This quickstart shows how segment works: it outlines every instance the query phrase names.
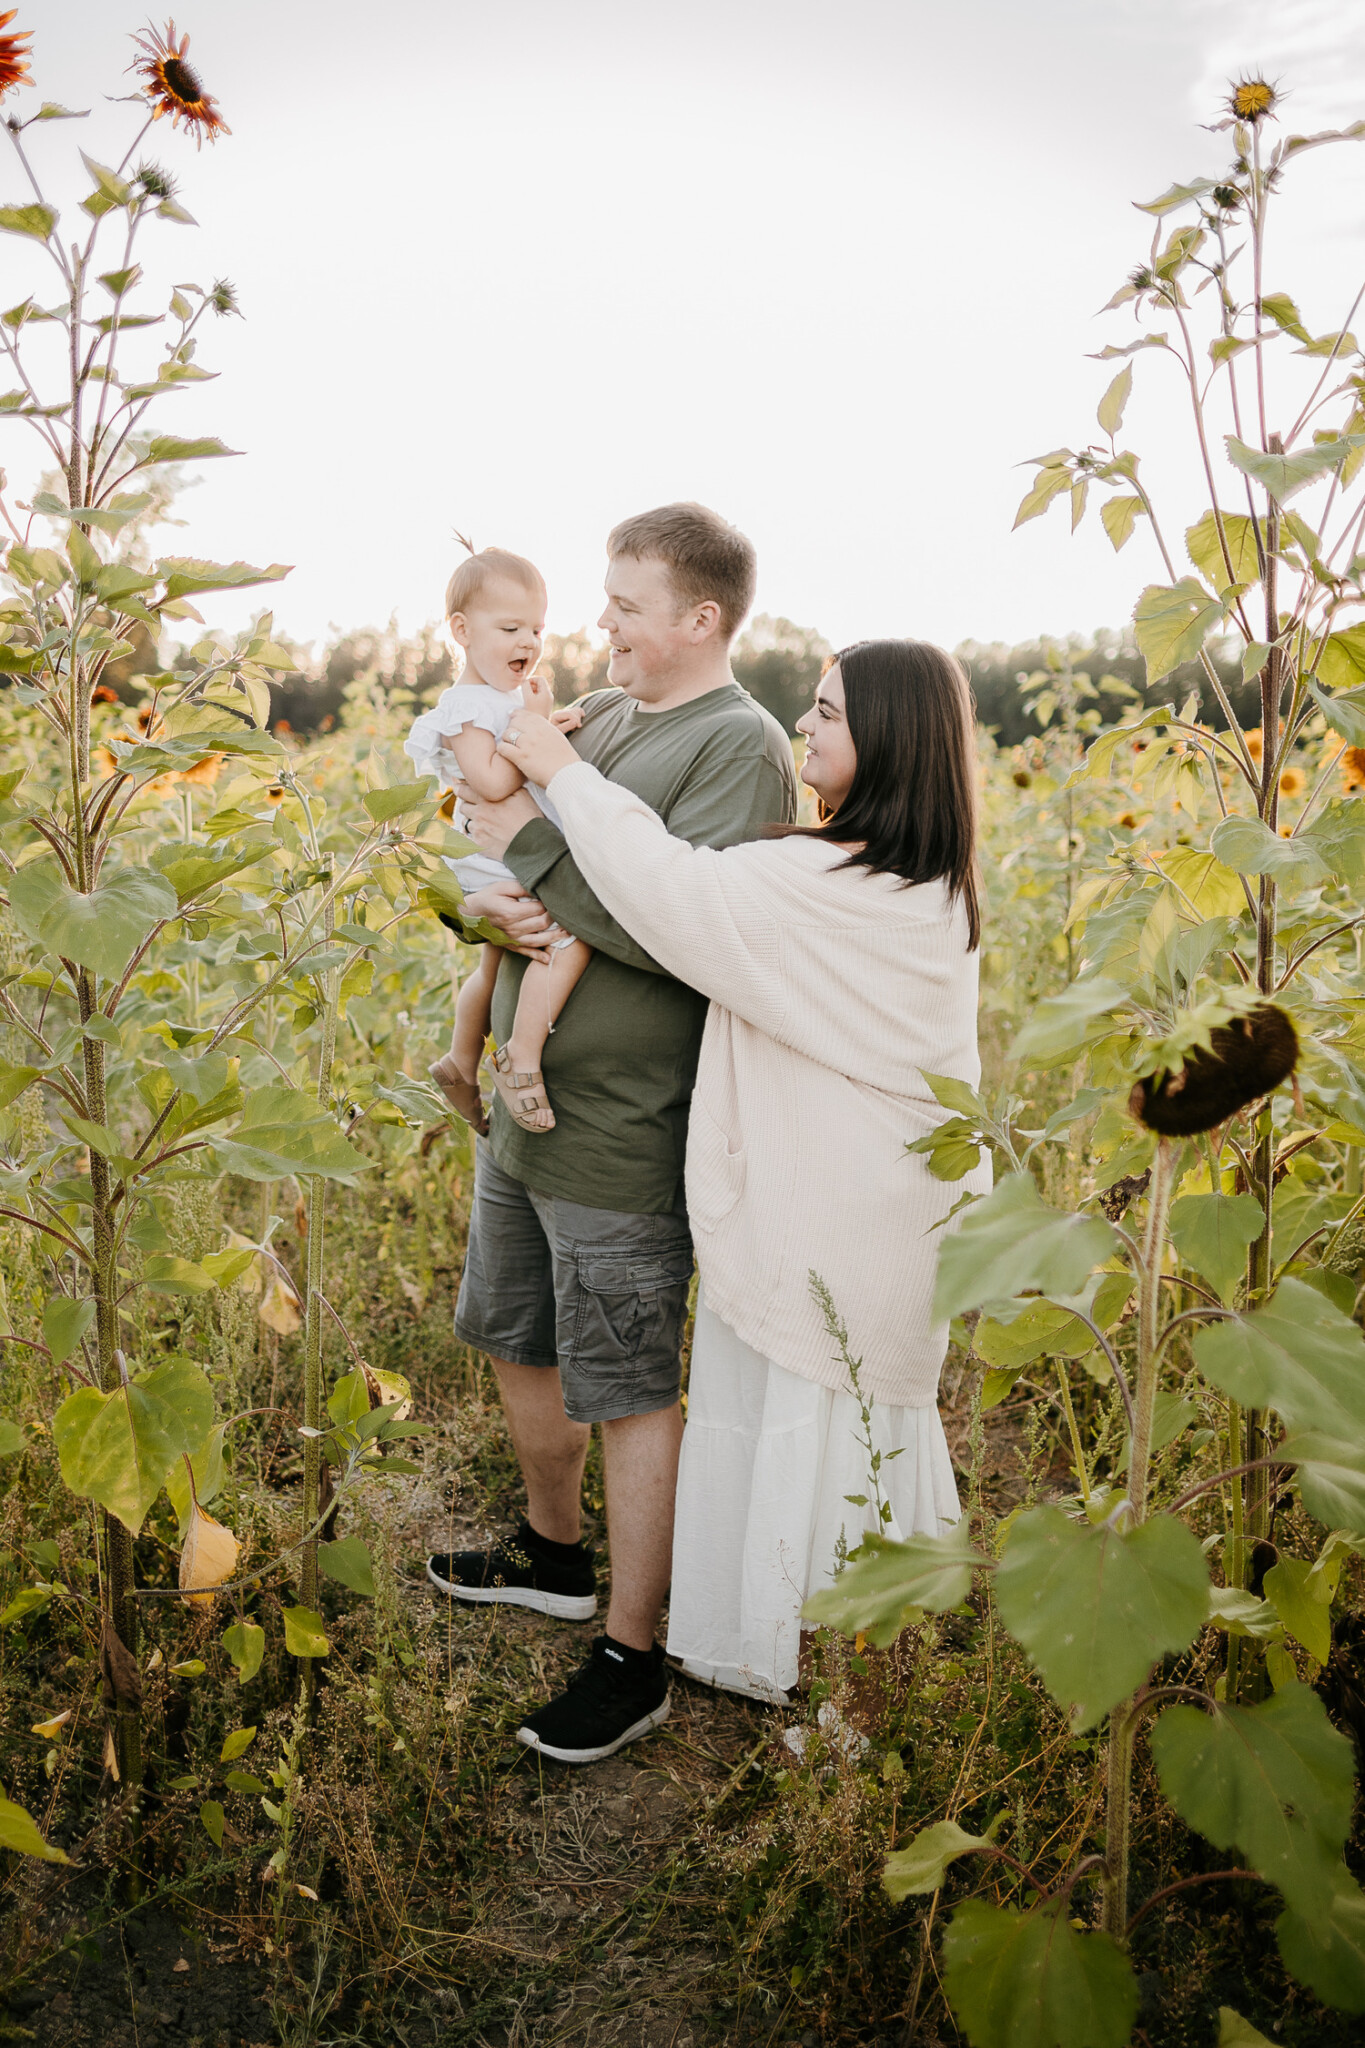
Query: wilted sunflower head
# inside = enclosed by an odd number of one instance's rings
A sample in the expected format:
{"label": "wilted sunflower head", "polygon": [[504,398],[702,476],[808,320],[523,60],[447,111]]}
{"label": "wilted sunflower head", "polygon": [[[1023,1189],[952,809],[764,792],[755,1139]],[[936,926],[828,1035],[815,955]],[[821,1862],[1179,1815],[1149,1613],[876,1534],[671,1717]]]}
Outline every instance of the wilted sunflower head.
{"label": "wilted sunflower head", "polygon": [[13,19],[18,10],[12,9],[0,14],[0,98],[18,85],[31,83],[29,62],[32,31],[11,35],[2,33]]}
{"label": "wilted sunflower head", "polygon": [[143,53],[129,68],[137,72],[143,82],[143,90],[152,102],[154,120],[169,114],[173,127],[183,124],[200,146],[205,137],[214,142],[218,134],[231,132],[217,110],[216,102],[204,89],[197,72],[188,62],[189,35],[185,34],[176,42],[175,23],[170,19],[163,34],[149,28],[147,34],[132,38]]}
{"label": "wilted sunflower head", "polygon": [[1292,1021],[1280,1007],[1262,1003],[1242,1017],[1212,1030],[1210,1049],[1193,1048],[1179,1071],[1149,1074],[1135,1083],[1128,1104],[1130,1113],[1147,1128],[1164,1136],[1191,1136],[1216,1127],[1253,1102],[1273,1091],[1294,1072],[1298,1057],[1298,1040]]}
{"label": "wilted sunflower head", "polygon": [[1281,795],[1291,799],[1301,795],[1306,785],[1306,778],[1298,767],[1290,766],[1284,769],[1279,778],[1279,790]]}
{"label": "wilted sunflower head", "polygon": [[1229,184],[1221,184],[1214,187],[1211,195],[1218,208],[1225,212],[1231,212],[1242,204],[1244,195],[1237,187]]}
{"label": "wilted sunflower head", "polygon": [[1342,755],[1341,768],[1344,791],[1345,795],[1353,795],[1365,789],[1365,747],[1347,747]]}
{"label": "wilted sunflower head", "polygon": [[1237,119],[1255,124],[1273,112],[1278,102],[1277,88],[1266,80],[1259,78],[1243,78],[1233,84],[1226,104],[1229,112]]}

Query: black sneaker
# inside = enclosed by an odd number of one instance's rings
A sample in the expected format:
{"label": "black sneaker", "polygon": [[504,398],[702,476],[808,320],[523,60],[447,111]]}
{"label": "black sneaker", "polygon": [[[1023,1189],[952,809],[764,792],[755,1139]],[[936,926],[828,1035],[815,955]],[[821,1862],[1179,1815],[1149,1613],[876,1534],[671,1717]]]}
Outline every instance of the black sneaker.
{"label": "black sneaker", "polygon": [[606,1635],[594,1639],[590,1658],[572,1677],[564,1693],[530,1716],[517,1731],[517,1741],[566,1764],[584,1764],[604,1759],[659,1727],[670,1715],[670,1697],[663,1648],[656,1644],[646,1658],[638,1653],[623,1652]]}
{"label": "black sneaker", "polygon": [[584,1621],[596,1615],[595,1574],[590,1554],[581,1545],[572,1563],[547,1555],[528,1522],[523,1521],[514,1538],[502,1540],[488,1550],[432,1554],[427,1561],[427,1576],[436,1587],[464,1603],[516,1604],[561,1620]]}

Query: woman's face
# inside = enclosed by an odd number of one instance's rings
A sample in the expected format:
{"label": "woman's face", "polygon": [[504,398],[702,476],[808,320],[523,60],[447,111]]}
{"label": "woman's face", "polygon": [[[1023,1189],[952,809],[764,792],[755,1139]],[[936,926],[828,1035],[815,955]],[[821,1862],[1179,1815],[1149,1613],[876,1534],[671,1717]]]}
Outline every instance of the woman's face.
{"label": "woman's face", "polygon": [[845,715],[845,693],[840,667],[833,665],[819,682],[814,706],[797,724],[797,730],[807,738],[806,756],[800,771],[803,780],[831,811],[837,811],[849,792],[856,768],[856,753]]}

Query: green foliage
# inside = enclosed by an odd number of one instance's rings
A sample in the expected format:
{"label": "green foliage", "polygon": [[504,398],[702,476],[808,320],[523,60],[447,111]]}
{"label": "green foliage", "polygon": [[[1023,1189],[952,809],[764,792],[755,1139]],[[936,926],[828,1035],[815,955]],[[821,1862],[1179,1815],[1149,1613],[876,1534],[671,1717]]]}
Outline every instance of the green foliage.
{"label": "green foliage", "polygon": [[1033,1177],[1020,1173],[1003,1178],[989,1195],[966,1212],[957,1230],[945,1240],[939,1259],[936,1301],[939,1313],[951,1316],[988,1301],[1013,1296],[1031,1287],[1049,1295],[1069,1296],[1078,1293],[1095,1267],[1114,1249],[1114,1231],[1101,1219],[1054,1211],[1039,1197]]}
{"label": "green foliage", "polygon": [[1350,1741],[1331,1726],[1321,1700],[1305,1686],[1290,1682],[1263,1703],[1245,1708],[1212,1702],[1208,1711],[1182,1704],[1165,1710],[1155,1723],[1149,1740],[1163,1790],[1183,1819],[1221,1849],[1237,1849],[1268,1882],[1277,1886],[1295,1915],[1314,1916],[1329,1908],[1350,1823],[1354,1789],[1354,1765]]}
{"label": "green foliage", "polygon": [[993,1846],[988,1837],[969,1834],[949,1819],[922,1830],[906,1848],[892,1853],[886,1860],[883,1881],[887,1892],[894,1899],[934,1892],[942,1886],[951,1865],[961,1856],[979,1851],[989,1851]]}
{"label": "green foliage", "polygon": [[904,1542],[894,1542],[875,1535],[867,1537],[856,1558],[842,1571],[834,1584],[811,1595],[803,1611],[807,1619],[837,1627],[850,1634],[861,1631],[880,1647],[890,1643],[924,1611],[941,1611],[962,1603],[970,1585],[973,1565],[980,1561],[972,1550],[966,1524],[960,1522],[941,1537],[915,1536]]}
{"label": "green foliage", "polygon": [[1035,1661],[1049,1690],[1082,1729],[1093,1725],[1146,1678],[1159,1657],[1184,1651],[1196,1637],[1207,1615],[1208,1569],[1197,1539],[1182,1523],[1164,1515],[1123,1534],[1107,1524],[1087,1527],[1053,1507],[1039,1507],[1013,1522],[995,1582],[1002,1621]]}
{"label": "green foliage", "polygon": [[1067,1918],[1065,1907],[1041,1908],[1025,1914],[972,1899],[955,1910],[943,1941],[945,1988],[950,2005],[976,2048],[1124,2048],[1137,2012],[1137,1986],[1129,1961],[1107,1934],[1078,1932]]}

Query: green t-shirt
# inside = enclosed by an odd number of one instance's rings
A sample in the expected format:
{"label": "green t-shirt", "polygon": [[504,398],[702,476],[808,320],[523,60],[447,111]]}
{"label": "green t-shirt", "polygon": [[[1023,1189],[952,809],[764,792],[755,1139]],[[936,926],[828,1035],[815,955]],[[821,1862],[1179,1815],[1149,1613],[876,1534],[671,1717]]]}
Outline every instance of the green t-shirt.
{"label": "green t-shirt", "polygon": [[[551,1133],[522,1132],[497,1099],[492,1113],[491,1144],[499,1166],[537,1191],[590,1206],[646,1215],[680,1209],[687,1119],[708,999],[666,974],[603,907],[583,878],[559,830],[542,818],[522,827],[505,854],[506,863],[560,924],[595,950],[546,1045],[542,1068],[556,1123]],[[671,833],[695,845],[721,847],[755,838],[766,824],[794,820],[798,792],[790,742],[778,723],[735,682],[672,709],[651,713],[616,688],[586,698],[584,723],[572,738],[580,756],[635,793],[661,816]],[[525,962],[508,955],[498,976],[493,1011],[493,1037],[501,1045],[510,1031]]]}

